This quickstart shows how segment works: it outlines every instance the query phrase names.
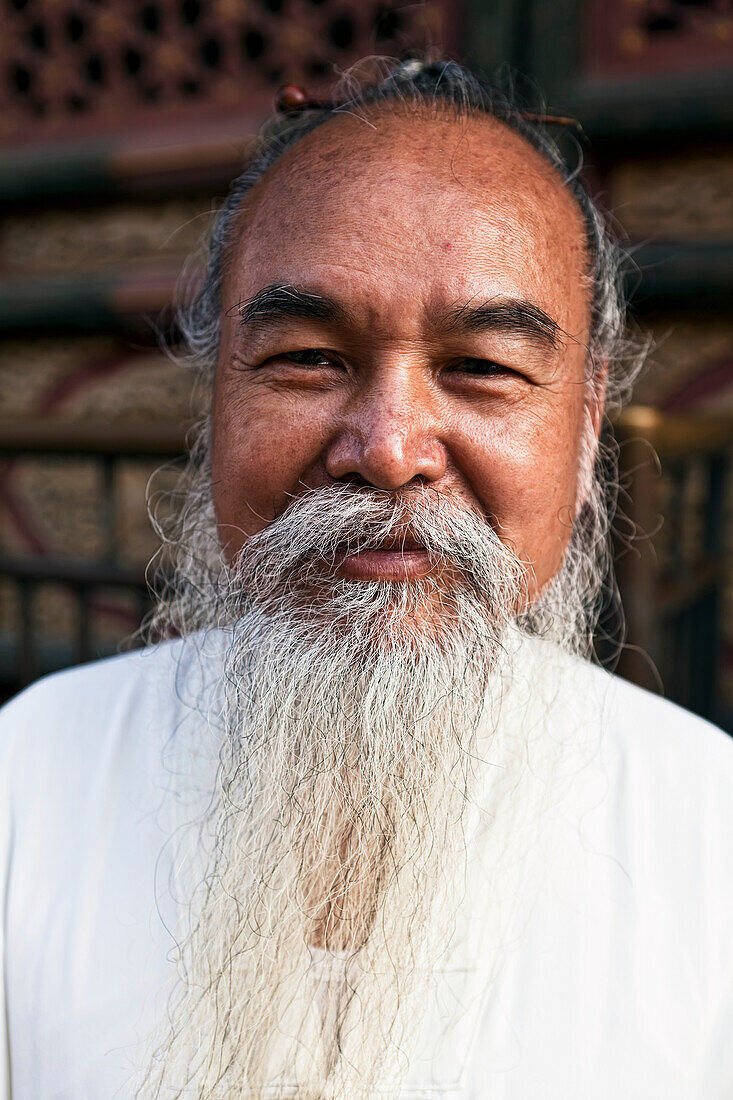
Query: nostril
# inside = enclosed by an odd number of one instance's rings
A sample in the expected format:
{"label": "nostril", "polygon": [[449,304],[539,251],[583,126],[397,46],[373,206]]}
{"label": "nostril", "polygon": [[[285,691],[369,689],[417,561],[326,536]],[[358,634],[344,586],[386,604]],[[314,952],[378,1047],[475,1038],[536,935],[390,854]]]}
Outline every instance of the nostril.
{"label": "nostril", "polygon": [[[343,486],[352,488],[356,490],[366,488],[385,491],[383,486],[358,473],[354,472],[345,474],[341,476],[334,476],[327,474],[327,479],[330,484]],[[426,476],[418,473],[408,481],[396,487],[400,493],[424,489],[430,485],[430,479]]]}
{"label": "nostril", "polygon": [[403,491],[416,490],[421,490],[427,487],[430,483],[430,478],[423,474],[416,474],[412,479],[403,486]]}
{"label": "nostril", "polygon": [[337,476],[333,476],[327,473],[328,482],[332,484],[356,489],[369,488],[373,488],[370,482],[357,472],[351,472]]}

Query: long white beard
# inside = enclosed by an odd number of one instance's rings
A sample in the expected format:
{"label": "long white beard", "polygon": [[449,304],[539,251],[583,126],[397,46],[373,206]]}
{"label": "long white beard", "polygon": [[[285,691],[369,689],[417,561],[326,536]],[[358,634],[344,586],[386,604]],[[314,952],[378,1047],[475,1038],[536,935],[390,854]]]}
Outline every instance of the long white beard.
{"label": "long white beard", "polygon": [[[526,569],[482,518],[431,491],[393,495],[340,486],[302,494],[277,521],[247,541],[234,569],[211,560],[212,522],[197,511],[199,542],[187,542],[186,559],[166,610],[179,629],[224,628],[228,641],[221,677],[221,751],[218,785],[210,820],[213,843],[202,886],[192,880],[192,920],[180,941],[179,985],[168,1024],[136,1095],[142,1097],[241,1098],[290,1095],[314,1100],[396,1095],[407,1065],[433,971],[452,936],[466,861],[465,814],[500,720],[501,703],[514,671],[504,643],[525,597]],[[436,571],[420,581],[387,583],[338,580],[324,568],[339,548],[375,545],[406,526],[429,550]],[[497,753],[496,804],[482,809],[496,817],[496,858],[511,844],[511,816],[498,813],[521,773],[522,759]]]}

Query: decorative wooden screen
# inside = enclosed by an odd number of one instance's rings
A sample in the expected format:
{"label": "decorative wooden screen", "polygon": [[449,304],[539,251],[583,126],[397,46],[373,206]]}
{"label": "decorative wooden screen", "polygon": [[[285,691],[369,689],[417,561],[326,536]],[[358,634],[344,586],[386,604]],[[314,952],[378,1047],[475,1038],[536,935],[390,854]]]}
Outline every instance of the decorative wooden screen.
{"label": "decorative wooden screen", "polygon": [[254,116],[267,112],[278,85],[293,81],[317,88],[362,56],[378,53],[394,55],[407,48],[431,45],[455,49],[459,4],[446,0],[428,0],[410,5],[370,0],[113,0],[1,0],[0,70],[3,75],[4,110],[0,115],[0,143],[7,145],[57,138],[75,138],[186,119],[197,121],[227,113]]}

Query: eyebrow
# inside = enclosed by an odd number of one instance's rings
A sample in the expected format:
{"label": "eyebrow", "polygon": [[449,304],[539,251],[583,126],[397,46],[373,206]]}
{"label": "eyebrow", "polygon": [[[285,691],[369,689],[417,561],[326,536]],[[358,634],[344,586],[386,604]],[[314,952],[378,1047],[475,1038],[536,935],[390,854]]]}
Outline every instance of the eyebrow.
{"label": "eyebrow", "polygon": [[557,347],[559,338],[564,331],[550,316],[537,306],[523,299],[500,299],[477,304],[470,303],[459,307],[446,314],[444,321],[445,327],[451,331],[474,333],[486,331],[496,331],[523,336],[553,349]]}
{"label": "eyebrow", "polygon": [[236,305],[231,312],[238,313],[240,320],[240,327],[245,327],[254,322],[261,324],[272,324],[291,319],[302,319],[333,323],[344,323],[347,319],[347,311],[335,299],[286,284],[273,284],[262,289],[252,297]]}

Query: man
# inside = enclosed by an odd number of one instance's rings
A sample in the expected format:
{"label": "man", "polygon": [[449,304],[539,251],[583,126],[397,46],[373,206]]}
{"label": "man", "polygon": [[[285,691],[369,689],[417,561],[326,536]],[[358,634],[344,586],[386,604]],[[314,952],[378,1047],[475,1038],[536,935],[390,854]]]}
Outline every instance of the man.
{"label": "man", "polygon": [[624,349],[616,254],[597,211],[541,126],[455,65],[409,61],[323,105],[291,89],[254,160],[234,186],[213,230],[206,286],[183,322],[193,360],[212,388],[212,417],[202,430],[167,542],[174,570],[151,627],[159,642],[140,652],[49,678],[8,706],[2,719],[2,839],[6,1094],[18,1100],[97,1100],[115,1097],[280,1098],[706,1098],[731,1096],[730,743],[719,730],[592,667],[591,638],[608,574],[611,457],[598,444],[604,412],[626,394],[633,369]]}

